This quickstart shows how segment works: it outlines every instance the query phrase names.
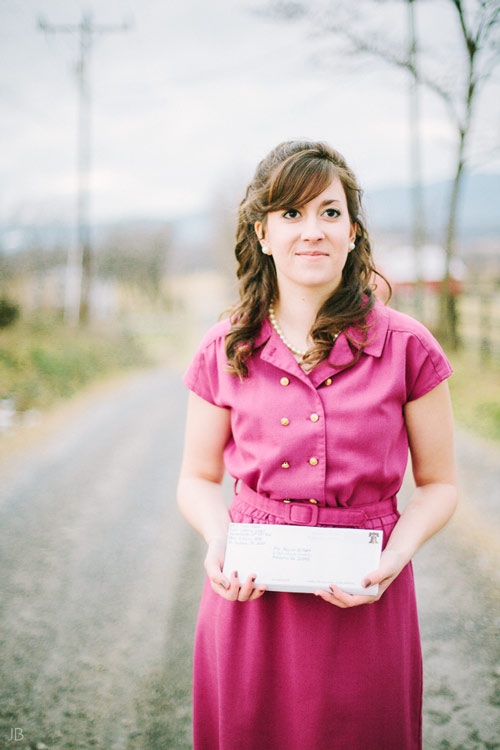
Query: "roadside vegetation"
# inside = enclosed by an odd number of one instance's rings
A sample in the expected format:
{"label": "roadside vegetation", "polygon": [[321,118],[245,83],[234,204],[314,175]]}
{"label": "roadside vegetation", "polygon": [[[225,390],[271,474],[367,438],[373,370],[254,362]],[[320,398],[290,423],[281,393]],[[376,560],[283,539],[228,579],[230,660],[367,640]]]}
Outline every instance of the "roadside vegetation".
{"label": "roadside vegetation", "polygon": [[477,352],[464,350],[457,352],[453,352],[449,354],[454,373],[449,382],[455,417],[457,425],[465,427],[480,436],[500,443],[500,402],[499,398],[500,366],[498,360],[480,361]]}
{"label": "roadside vegetation", "polygon": [[[153,315],[148,311],[147,315],[134,314],[134,326],[116,322],[86,327],[70,328],[54,317],[18,317],[5,327],[0,327],[0,406],[8,402],[17,413],[25,413],[32,409],[42,411],[62,400],[70,397],[87,385],[129,369],[146,367],[167,359],[181,371],[187,364],[185,350],[195,348],[188,345],[190,329],[189,316],[170,314],[166,316]],[[497,358],[481,361],[477,352],[469,350],[448,353],[455,372],[449,382],[456,423],[484,438],[500,443],[500,403],[499,398],[500,366]]]}
{"label": "roadside vegetation", "polygon": [[[444,347],[454,371],[449,384],[456,424],[483,438],[500,443],[500,307],[499,282],[493,271],[491,277],[485,276],[470,278],[459,298],[460,346],[456,349]],[[426,290],[423,301],[426,315],[422,322],[444,343],[438,332],[439,305],[433,290]],[[413,299],[394,295],[390,305],[417,318]]]}
{"label": "roadside vegetation", "polygon": [[87,384],[127,368],[142,367],[152,363],[151,356],[138,338],[115,325],[86,328],[70,328],[59,321],[41,318],[31,319],[20,318],[7,327],[0,328],[0,400],[8,399],[17,413],[33,409],[43,410],[57,401],[71,396]]}

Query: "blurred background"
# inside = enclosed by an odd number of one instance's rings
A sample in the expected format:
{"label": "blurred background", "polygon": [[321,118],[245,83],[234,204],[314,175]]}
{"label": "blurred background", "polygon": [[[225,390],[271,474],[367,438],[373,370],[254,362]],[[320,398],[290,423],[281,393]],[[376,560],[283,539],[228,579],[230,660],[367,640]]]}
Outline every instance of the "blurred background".
{"label": "blurred background", "polygon": [[[70,338],[73,346],[89,346],[94,333],[106,334],[109,359],[115,355],[109,337],[120,331],[144,350],[168,333],[177,338],[178,317],[206,297],[216,302],[209,319],[234,297],[232,249],[238,203],[258,161],[279,141],[302,137],[327,140],[345,155],[365,190],[365,205],[377,262],[394,286],[393,304],[420,317],[451,350],[466,350],[485,366],[500,357],[499,306],[500,91],[498,2],[412,0],[304,3],[275,0],[189,2],[179,5],[154,1],[113,0],[104,7],[97,3],[1,0],[1,90],[3,159],[0,168],[0,331],[32,360],[8,326],[16,325],[26,347],[35,322],[36,341]],[[12,360],[2,365],[3,419],[43,405],[49,394],[45,383],[31,382]],[[43,348],[33,368],[50,367],[51,353]],[[116,366],[127,364],[122,342],[118,342]],[[164,352],[165,340],[152,354]]]}
{"label": "blurred background", "polygon": [[[359,178],[377,265],[393,285],[392,305],[419,318],[439,337],[456,371],[450,383],[457,421],[464,504],[445,552],[423,559],[424,635],[430,644],[447,639],[425,602],[441,600],[450,608],[463,607],[463,591],[485,575],[482,606],[471,592],[470,609],[457,611],[456,652],[438,652],[426,695],[427,748],[500,747],[500,675],[498,591],[498,472],[500,449],[500,0],[185,0],[182,4],[155,0],[0,0],[0,463],[5,473],[1,498],[4,553],[4,641],[10,643],[3,676],[0,746],[32,747],[189,748],[189,686],[177,674],[188,665],[197,594],[186,603],[171,571],[188,569],[195,585],[200,583],[200,548],[170,510],[179,458],[185,397],[179,377],[204,331],[235,298],[233,246],[238,204],[259,160],[280,141],[298,138],[326,140],[342,153]],[[459,656],[474,631],[483,639],[460,689],[446,684],[446,673],[460,674]],[[435,590],[434,565],[451,567],[444,591]],[[456,571],[468,559],[469,583],[455,592]],[[127,610],[126,638],[115,621],[117,606]],[[479,698],[462,719],[472,683]],[[172,672],[179,692],[164,693]],[[180,630],[188,634],[186,642],[170,640]],[[131,674],[143,685],[136,695]]]}
{"label": "blurred background", "polygon": [[[104,334],[109,364],[96,354],[95,368],[127,365],[127,357],[162,356],[170,333],[178,351],[179,317],[190,308],[205,308],[201,298],[215,301],[209,320],[234,297],[232,248],[238,203],[258,161],[279,141],[302,137],[327,140],[345,155],[365,190],[365,206],[378,264],[394,285],[393,304],[418,316],[452,349],[475,354],[471,362],[485,366],[500,356],[499,312],[500,76],[498,65],[498,2],[412,0],[307,3],[266,0],[163,3],[155,1],[113,0],[106,4],[51,0],[45,2],[2,0],[0,89],[3,155],[0,167],[0,327],[6,361],[1,363],[2,424],[7,424],[48,403],[51,387],[71,392],[76,381],[93,377],[91,364],[80,361],[80,347],[98,347]],[[77,366],[53,362],[63,353],[49,350],[69,338]],[[45,368],[68,379],[49,386],[37,372]],[[110,343],[116,334],[128,336],[126,348]],[[38,355],[28,350],[33,334]]]}

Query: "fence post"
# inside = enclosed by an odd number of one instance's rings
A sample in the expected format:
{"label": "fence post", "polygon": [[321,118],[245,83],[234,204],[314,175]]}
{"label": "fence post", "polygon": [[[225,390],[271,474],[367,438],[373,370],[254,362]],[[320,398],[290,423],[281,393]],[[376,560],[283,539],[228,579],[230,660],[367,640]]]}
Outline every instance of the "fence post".
{"label": "fence post", "polygon": [[493,294],[491,289],[484,286],[478,289],[479,293],[480,315],[479,314],[480,334],[480,353],[481,363],[489,362],[491,358],[492,344],[492,340]]}

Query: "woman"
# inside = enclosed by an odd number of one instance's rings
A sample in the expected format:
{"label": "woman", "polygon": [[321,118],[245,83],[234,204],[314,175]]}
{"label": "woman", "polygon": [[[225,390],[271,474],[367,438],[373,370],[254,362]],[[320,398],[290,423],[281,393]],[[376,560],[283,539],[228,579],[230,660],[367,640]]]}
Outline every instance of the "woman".
{"label": "woman", "polygon": [[[197,626],[194,663],[194,746],[199,750],[416,750],[421,747],[421,654],[411,561],[418,548],[447,522],[457,505],[451,410],[445,379],[452,373],[448,361],[429,332],[412,318],[385,307],[373,294],[375,271],[355,177],[341,156],[326,144],[305,141],[280,143],[259,165],[240,207],[236,249],[241,298],[228,319],[217,324],[205,336],[183,380],[191,390],[178,498],[182,513],[207,542],[206,579]],[[383,529],[384,548],[378,570],[368,571],[363,585],[379,584],[378,596],[349,595],[334,586],[315,595],[269,592],[254,584],[254,576],[240,582],[236,570],[228,578],[221,572],[229,521],[249,523],[289,523]],[[401,516],[397,511],[396,500],[410,449],[416,490]],[[229,512],[220,485],[225,468],[235,479],[235,495]]]}

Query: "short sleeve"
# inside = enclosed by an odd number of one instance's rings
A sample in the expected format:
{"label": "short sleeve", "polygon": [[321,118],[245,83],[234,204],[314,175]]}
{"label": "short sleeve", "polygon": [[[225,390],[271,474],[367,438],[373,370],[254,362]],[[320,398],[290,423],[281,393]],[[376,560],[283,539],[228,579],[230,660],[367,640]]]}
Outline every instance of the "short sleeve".
{"label": "short sleeve", "polygon": [[408,341],[406,371],[406,381],[407,401],[412,401],[417,399],[429,392],[452,374],[452,367],[438,342],[427,329],[422,326],[417,331],[412,333]]}
{"label": "short sleeve", "polygon": [[184,375],[182,379],[184,384],[192,391],[205,400],[215,405],[219,405],[219,380],[217,370],[217,361],[210,349],[214,350],[214,343],[208,350],[205,348],[199,348]]}
{"label": "short sleeve", "polygon": [[225,337],[231,325],[227,319],[216,324],[206,333],[182,379],[184,384],[192,391],[205,400],[214,405],[226,408],[228,395],[227,390],[229,374],[227,370],[227,358],[225,350]]}

